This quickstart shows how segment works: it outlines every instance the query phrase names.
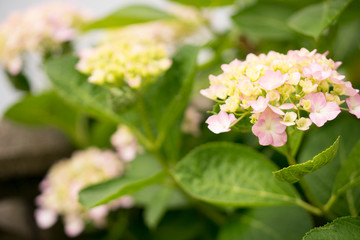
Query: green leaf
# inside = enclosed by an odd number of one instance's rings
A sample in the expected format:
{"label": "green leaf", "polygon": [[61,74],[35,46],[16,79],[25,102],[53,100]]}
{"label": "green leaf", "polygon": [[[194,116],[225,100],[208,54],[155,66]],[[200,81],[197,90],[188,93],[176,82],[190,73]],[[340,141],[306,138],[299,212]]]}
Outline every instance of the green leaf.
{"label": "green leaf", "polygon": [[39,126],[44,125],[49,125],[54,126],[62,130],[70,136],[74,136],[76,130],[77,118],[78,114],[76,110],[63,101],[55,92],[45,92],[39,95],[29,95],[25,97],[21,100],[12,106],[5,112],[4,117],[17,122],[24,124]]}
{"label": "green leaf", "polygon": [[95,146],[102,148],[111,148],[112,146],[111,141],[110,143],[111,137],[115,132],[117,128],[117,125],[111,122],[103,121],[95,121],[95,122],[91,124],[89,137],[90,145]]}
{"label": "green leaf", "polygon": [[[360,127],[359,120],[349,114],[342,114],[334,120],[324,125],[323,127],[310,129],[310,132],[306,135],[298,155],[299,162],[304,162],[311,158],[318,153],[319,149],[324,149],[332,144],[332,140],[339,136],[341,136],[338,153],[332,161],[327,165],[311,174],[306,175],[304,179],[317,199],[324,205],[329,199],[333,192],[333,188],[334,182],[341,166],[346,160],[349,154],[355,145],[360,139]],[[334,214],[341,216],[345,216],[350,214],[348,204],[346,199],[339,198],[331,208]],[[360,196],[360,188],[355,188],[352,190],[354,199]]]}
{"label": "green leaf", "polygon": [[292,29],[305,35],[313,37],[317,40],[321,33],[335,21],[352,0],[330,0],[320,3],[311,5],[297,12],[291,16],[288,20],[288,24]]}
{"label": "green leaf", "polygon": [[350,154],[345,162],[342,166],[338,173],[334,183],[333,193],[336,195],[339,195],[352,188],[360,185],[360,141],[357,142],[357,143]]}
{"label": "green leaf", "polygon": [[175,17],[159,9],[155,8],[145,5],[130,5],[115,11],[107,16],[103,18],[90,23],[84,27],[84,30],[88,30],[104,28],[113,28],[120,27],[132,24],[137,24],[142,23],[159,20],[171,19]]}
{"label": "green leaf", "polygon": [[165,74],[154,93],[149,100],[151,103],[152,114],[156,120],[159,131],[158,144],[161,144],[174,124],[182,115],[188,104],[194,80],[194,76],[196,68],[196,61],[199,48],[194,46],[186,45],[177,51],[173,60],[172,66]]}
{"label": "green leaf", "polygon": [[144,212],[144,218],[146,225],[151,229],[155,229],[161,219],[165,213],[167,209],[168,203],[170,199],[172,192],[172,188],[168,187],[163,187],[158,193],[158,194],[153,196],[150,201],[147,205]]}
{"label": "green leaf", "polygon": [[230,219],[222,228],[219,235],[218,240],[257,240],[261,239],[272,240],[299,240],[312,226],[310,215],[303,209],[296,206],[276,206],[274,207],[266,207],[249,209],[244,214],[237,214]]}
{"label": "green leaf", "polygon": [[308,232],[303,238],[303,240],[317,240],[334,239],[358,240],[360,235],[360,217],[341,217],[343,218],[338,218],[322,227],[315,228]]}
{"label": "green leaf", "polygon": [[89,83],[86,76],[78,72],[75,68],[76,63],[78,62],[78,58],[71,56],[65,56],[60,58],[48,60],[45,64],[45,69],[51,81],[56,89],[63,98],[82,110],[100,119],[107,119],[117,123],[124,123],[128,125],[135,120],[131,118],[133,115],[126,115],[122,114],[121,116],[115,112],[111,103],[111,93],[107,89],[95,84]]}
{"label": "green leaf", "polygon": [[197,1],[191,0],[171,0],[171,1],[180,3],[186,5],[188,5],[196,7],[218,7],[223,6],[230,5],[234,4],[235,0],[195,0]]}
{"label": "green leaf", "polygon": [[13,75],[6,71],[5,72],[7,77],[14,87],[19,90],[27,92],[30,92],[31,88],[29,82],[27,78],[24,74],[23,72],[18,73],[17,75]]}
{"label": "green leaf", "polygon": [[127,169],[126,175],[121,177],[112,179],[108,181],[92,185],[85,188],[80,191],[79,196],[79,202],[87,208],[91,208],[99,205],[107,203],[124,195],[130,194],[135,192],[147,186],[157,183],[161,182],[168,176],[167,172],[159,170],[160,166],[156,163],[154,158],[149,155],[140,155],[130,163]]}
{"label": "green leaf", "polygon": [[242,145],[223,142],[205,144],[195,149],[186,156],[177,165],[173,173],[175,179],[182,188],[189,194],[195,198],[215,204],[243,207],[248,206],[261,206],[274,205],[293,204],[297,199],[297,195],[294,189],[291,185],[279,181],[272,176],[272,173],[276,168],[274,164],[262,155],[248,147]]}
{"label": "green leaf", "polygon": [[300,180],[307,174],[315,171],[329,163],[335,156],[338,150],[340,135],[333,144],[328,148],[317,155],[311,160],[306,161],[306,162],[290,166],[274,172],[274,174],[277,179],[291,183],[294,183]]}
{"label": "green leaf", "polygon": [[79,202],[87,208],[90,208],[104,204],[121,197],[135,192],[147,186],[163,181],[167,175],[166,171],[162,171],[152,176],[147,178],[137,177],[125,177],[117,178],[101,183],[89,186],[80,191],[79,196]]}
{"label": "green leaf", "polygon": [[256,4],[241,11],[232,17],[237,26],[239,27],[242,32],[254,38],[259,38],[277,40],[287,40],[293,38],[293,33],[286,24],[286,19],[291,15],[293,11],[283,5],[277,4],[271,3],[273,4],[260,3],[262,4]]}

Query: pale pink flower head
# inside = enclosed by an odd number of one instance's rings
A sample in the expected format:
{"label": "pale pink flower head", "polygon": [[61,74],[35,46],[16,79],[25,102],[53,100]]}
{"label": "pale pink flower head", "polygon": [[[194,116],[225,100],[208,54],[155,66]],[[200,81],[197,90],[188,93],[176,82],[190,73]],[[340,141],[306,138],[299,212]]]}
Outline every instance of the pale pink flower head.
{"label": "pale pink flower head", "polygon": [[[210,87],[206,95],[216,101],[221,110],[225,111],[229,114],[233,113],[241,119],[245,116],[250,115],[250,123],[254,124],[253,129],[254,134],[259,137],[260,144],[267,145],[280,146],[286,142],[285,127],[292,127],[304,131],[309,129],[313,122],[318,127],[323,126],[326,122],[335,119],[340,112],[340,105],[344,103],[343,96],[350,96],[347,100],[349,111],[359,117],[359,90],[353,88],[351,82],[343,81],[345,77],[336,70],[340,63],[327,58],[328,51],[323,54],[317,53],[316,49],[312,51],[303,48],[295,51],[290,50],[286,55],[272,51],[267,54],[249,54],[243,62],[235,61],[232,68],[228,65],[222,66],[223,72],[217,76],[210,76]],[[211,118],[213,125],[218,127],[217,132],[229,131],[229,129],[220,124],[216,115]],[[217,90],[210,94],[211,90],[221,85],[225,86],[226,91],[221,98],[214,95],[216,91],[218,95],[221,91]]]}
{"label": "pale pink flower head", "polygon": [[349,112],[352,114],[353,114],[358,118],[360,119],[360,95],[358,94],[355,95],[350,97],[346,99],[346,102],[349,108]]}
{"label": "pale pink flower head", "polygon": [[217,115],[213,115],[209,117],[206,121],[207,124],[209,129],[216,134],[218,134],[224,132],[229,132],[231,124],[236,121],[234,114],[228,114],[224,111],[220,111]]}
{"label": "pale pink flower head", "polygon": [[320,127],[322,126],[328,121],[335,119],[337,116],[341,111],[339,106],[334,102],[327,102],[326,99],[325,94],[321,92],[317,92],[319,93],[315,93],[307,95],[306,99],[311,101],[311,112],[309,116],[311,120],[316,126]]}
{"label": "pale pink flower head", "polygon": [[258,80],[258,82],[262,88],[263,88],[266,90],[270,90],[275,89],[279,87],[285,83],[288,74],[284,74],[284,75],[278,70],[275,72],[271,70],[267,70],[266,72],[265,70],[265,75]]}
{"label": "pale pink flower head", "polygon": [[264,146],[271,145],[277,147],[283,146],[287,142],[286,126],[281,123],[282,119],[268,108],[259,116],[259,117],[257,122],[253,125],[252,130],[255,136],[259,137],[259,143]]}

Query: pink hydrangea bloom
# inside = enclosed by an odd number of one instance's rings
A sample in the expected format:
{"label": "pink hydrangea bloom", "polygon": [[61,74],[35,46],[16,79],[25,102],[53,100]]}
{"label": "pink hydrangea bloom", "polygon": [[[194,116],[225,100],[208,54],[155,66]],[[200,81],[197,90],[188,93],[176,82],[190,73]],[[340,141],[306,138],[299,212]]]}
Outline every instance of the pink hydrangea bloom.
{"label": "pink hydrangea bloom", "polygon": [[277,147],[283,146],[287,142],[286,126],[281,123],[282,119],[268,108],[260,115],[258,121],[254,124],[252,128],[252,132],[259,138],[259,143],[264,146],[271,145]]}
{"label": "pink hydrangea bloom", "polygon": [[309,116],[311,120],[316,126],[320,127],[322,126],[328,121],[335,119],[337,116],[341,111],[339,106],[334,102],[327,102],[325,96],[325,94],[321,92],[317,92],[319,93],[309,94],[307,97],[308,101],[309,99],[311,103],[311,112]]}
{"label": "pink hydrangea bloom", "polygon": [[123,175],[124,163],[115,152],[107,151],[102,151],[95,148],[91,148],[86,150],[77,152],[69,159],[58,162],[51,168],[46,177],[40,184],[41,195],[37,197],[35,202],[38,208],[35,212],[35,218],[37,223],[40,228],[49,228],[56,222],[58,214],[63,217],[65,232],[68,236],[73,237],[78,236],[83,230],[86,223],[90,222],[94,223],[96,227],[102,227],[106,222],[107,213],[112,209],[122,206],[129,207],[129,195],[124,199],[118,199],[116,204],[110,203],[88,210],[83,207],[78,201],[78,196],[81,189],[87,186],[114,178]]}
{"label": "pink hydrangea bloom", "polygon": [[349,112],[353,114],[358,118],[360,119],[360,95],[358,94],[355,95],[346,99],[346,102],[349,108]]}
{"label": "pink hydrangea bloom", "polygon": [[284,74],[284,75],[278,70],[275,72],[271,70],[267,70],[265,73],[265,75],[258,80],[258,82],[261,86],[262,87],[267,90],[271,90],[276,88],[279,87],[285,83],[287,76],[287,74]]}
{"label": "pink hydrangea bloom", "polygon": [[[224,72],[216,76],[209,76],[210,87],[206,90],[212,94],[207,96],[219,104],[220,109],[239,118],[250,115],[250,123],[254,125],[254,132],[259,138],[261,145],[282,145],[286,138],[284,131],[277,135],[272,135],[268,132],[264,131],[263,126],[273,126],[269,123],[282,121],[282,128],[293,126],[302,131],[308,130],[313,123],[319,127],[323,126],[326,122],[334,119],[340,112],[340,105],[344,103],[343,96],[350,96],[347,100],[349,111],[359,117],[359,97],[354,97],[360,91],[353,88],[351,82],[344,81],[345,77],[335,69],[342,63],[327,58],[328,51],[323,54],[317,53],[316,49],[312,51],[303,48],[299,50],[291,50],[284,54],[271,51],[267,54],[261,54],[257,56],[249,53],[244,61],[235,60],[222,68]],[[223,131],[230,130],[217,122],[216,126]],[[227,92],[214,89],[220,85],[227,89]],[[213,97],[221,93],[221,98]],[[265,119],[269,115],[273,121]]]}
{"label": "pink hydrangea bloom", "polygon": [[209,117],[206,121],[207,124],[209,129],[216,134],[223,133],[221,132],[226,132],[230,131],[230,127],[232,123],[236,121],[234,114],[228,114],[224,111],[220,111],[217,115],[213,115]]}

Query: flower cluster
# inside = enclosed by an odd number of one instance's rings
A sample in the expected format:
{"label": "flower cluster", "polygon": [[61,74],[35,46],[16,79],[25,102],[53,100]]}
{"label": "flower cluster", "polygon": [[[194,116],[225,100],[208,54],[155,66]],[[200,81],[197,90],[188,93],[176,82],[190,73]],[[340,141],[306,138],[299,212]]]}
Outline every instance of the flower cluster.
{"label": "flower cluster", "polygon": [[116,132],[111,136],[111,142],[112,144],[123,161],[128,162],[134,160],[137,154],[137,153],[142,152],[142,149],[138,142],[136,138],[129,129],[129,128],[124,125],[119,125]]}
{"label": "flower cluster", "polygon": [[49,228],[56,222],[58,215],[62,215],[65,226],[65,233],[69,236],[73,237],[78,235],[83,231],[86,222],[92,222],[99,227],[103,227],[106,223],[106,217],[109,211],[121,207],[132,207],[133,201],[131,197],[126,196],[110,203],[106,205],[102,205],[89,210],[87,210],[78,203],[78,194],[81,189],[89,185],[106,180],[113,177],[119,176],[123,173],[124,167],[124,163],[120,160],[116,154],[110,151],[101,151],[95,148],[90,149],[76,153],[69,159],[61,161],[54,165],[40,185],[41,195],[37,197],[36,202],[38,208],[35,212],[35,217],[39,227],[44,228]]}
{"label": "flower cluster", "polygon": [[22,67],[22,54],[28,52],[36,51],[42,54],[59,49],[61,43],[67,42],[75,37],[78,28],[86,21],[90,18],[85,12],[70,5],[63,3],[50,3],[30,8],[22,12],[16,12],[9,16],[0,26],[0,61],[5,67],[10,74],[15,75],[21,71]]}
{"label": "flower cluster", "polygon": [[261,145],[283,146],[287,140],[286,127],[293,126],[300,130],[307,130],[314,123],[317,127],[321,127],[328,121],[335,119],[340,112],[340,105],[346,101],[350,112],[360,119],[360,99],[359,90],[353,88],[351,83],[344,80],[345,76],[339,74],[336,70],[341,63],[326,58],[327,53],[323,54],[316,53],[316,50],[310,52],[304,48],[300,50],[289,51],[286,55],[271,51],[267,54],[261,54],[257,56],[250,53],[243,62],[236,59],[229,64],[225,64],[221,66],[223,73],[217,76],[210,75],[210,87],[201,91],[202,95],[218,102],[220,109],[219,114],[211,116],[207,121],[210,130],[216,133],[230,131],[231,127],[239,121],[245,121],[247,117],[252,124],[252,131],[258,138]]}
{"label": "flower cluster", "polygon": [[76,67],[79,71],[90,76],[88,80],[93,83],[102,85],[107,84],[111,86],[128,86],[132,88],[138,88],[147,82],[150,82],[170,67],[171,61],[168,57],[164,46],[150,39],[140,39],[126,40],[128,39],[106,42],[93,49],[85,49],[79,54],[80,60]]}

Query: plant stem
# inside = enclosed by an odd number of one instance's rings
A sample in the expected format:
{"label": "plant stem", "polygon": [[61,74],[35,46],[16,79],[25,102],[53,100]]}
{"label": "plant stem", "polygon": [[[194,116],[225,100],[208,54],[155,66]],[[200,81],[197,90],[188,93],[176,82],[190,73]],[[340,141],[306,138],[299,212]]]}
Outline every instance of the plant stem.
{"label": "plant stem", "polygon": [[76,129],[75,136],[77,144],[79,147],[83,148],[89,145],[88,126],[88,118],[84,115],[80,113],[79,113],[76,120]]}
{"label": "plant stem", "polygon": [[324,206],[323,208],[324,212],[328,212],[333,204],[334,204],[337,199],[338,196],[334,194],[333,193],[327,202]]}
{"label": "plant stem", "polygon": [[296,202],[299,206],[305,209],[311,213],[318,216],[322,216],[323,214],[322,210],[304,201],[300,199],[299,198]]}
{"label": "plant stem", "polygon": [[154,140],[154,136],[152,132],[152,130],[148,121],[149,117],[148,117],[144,101],[143,97],[141,93],[139,93],[138,96],[138,107],[142,124],[143,127],[146,135],[148,139],[152,140],[150,141]]}
{"label": "plant stem", "polygon": [[352,190],[348,190],[346,193],[346,196],[348,204],[349,209],[351,216],[352,216],[356,217],[357,215],[357,211],[355,206],[354,199],[352,194]]}
{"label": "plant stem", "polygon": [[[310,206],[317,209],[316,212],[320,211],[320,214],[315,214],[318,215],[322,215],[323,204],[322,206],[321,201],[320,203],[312,192],[311,188],[308,185],[304,179],[300,179],[299,183],[307,199],[312,205],[302,201],[302,202],[307,204],[308,206],[309,204],[308,209],[310,209],[309,206]],[[286,146],[287,152],[286,157],[289,164],[290,165],[294,165],[296,164],[296,160],[292,154],[290,144],[287,143]]]}
{"label": "plant stem", "polygon": [[305,195],[309,202],[318,207],[322,209],[323,209],[323,205],[322,204],[315,196],[312,192],[309,186],[304,179],[301,179],[299,182],[299,183],[301,187],[304,192]]}

